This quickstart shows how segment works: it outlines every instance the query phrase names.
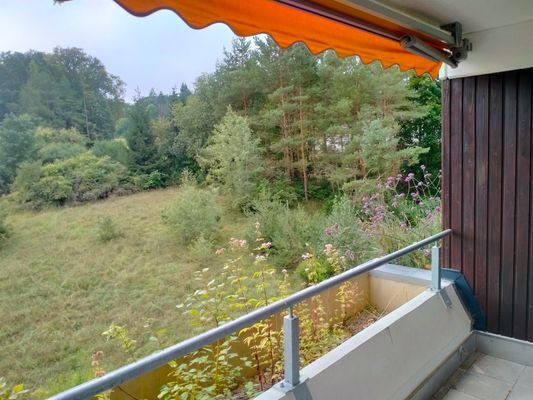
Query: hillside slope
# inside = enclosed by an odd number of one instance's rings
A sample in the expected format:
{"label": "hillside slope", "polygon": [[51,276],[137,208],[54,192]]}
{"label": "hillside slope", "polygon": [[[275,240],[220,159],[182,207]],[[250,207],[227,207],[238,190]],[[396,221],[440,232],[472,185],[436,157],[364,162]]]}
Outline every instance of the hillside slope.
{"label": "hillside slope", "polygon": [[[190,334],[189,327],[175,307],[191,289],[190,279],[199,262],[190,251],[179,245],[171,229],[162,222],[161,214],[179,194],[179,190],[174,188],[136,194],[80,206],[32,213],[26,212],[15,213],[8,220],[13,233],[5,249],[0,253],[0,374],[13,383],[22,382],[29,388],[37,391],[37,397],[43,397],[92,377],[90,362],[92,352],[104,350],[104,367],[111,369],[128,361],[128,357],[121,351],[117,343],[107,343],[102,335],[112,322],[125,326],[132,337],[138,339],[142,354],[176,341]],[[238,234],[244,222],[243,216],[231,214],[223,224],[222,239]],[[98,229],[106,217],[111,217],[120,235],[106,243],[99,240]]]}

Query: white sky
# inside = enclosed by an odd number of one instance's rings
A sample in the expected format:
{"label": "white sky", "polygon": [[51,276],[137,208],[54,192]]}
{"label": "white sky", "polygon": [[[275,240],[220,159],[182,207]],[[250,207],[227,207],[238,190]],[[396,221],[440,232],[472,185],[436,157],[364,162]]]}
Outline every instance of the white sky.
{"label": "white sky", "polygon": [[55,46],[83,48],[87,53],[100,59],[111,73],[120,76],[127,86],[127,98],[131,100],[137,87],[146,95],[151,88],[168,93],[174,87],[184,82],[189,85],[203,72],[210,72],[214,70],[217,60],[221,59],[224,46],[229,47],[234,36],[229,28],[219,23],[202,30],[192,30],[177,15],[164,9],[144,18],[133,17],[111,0],[75,0],[59,5],[50,0],[0,0],[0,51],[18,51],[23,52],[31,49],[50,52]]}

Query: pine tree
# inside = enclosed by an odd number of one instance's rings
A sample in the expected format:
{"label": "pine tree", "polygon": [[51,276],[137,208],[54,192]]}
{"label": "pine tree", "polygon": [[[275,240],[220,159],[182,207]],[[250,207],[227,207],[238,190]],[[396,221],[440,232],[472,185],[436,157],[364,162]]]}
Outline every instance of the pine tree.
{"label": "pine tree", "polygon": [[148,174],[158,169],[159,156],[155,141],[155,136],[152,130],[151,122],[147,108],[137,101],[133,106],[130,111],[131,128],[127,136],[127,140],[128,146],[131,152],[130,168],[140,173]]}

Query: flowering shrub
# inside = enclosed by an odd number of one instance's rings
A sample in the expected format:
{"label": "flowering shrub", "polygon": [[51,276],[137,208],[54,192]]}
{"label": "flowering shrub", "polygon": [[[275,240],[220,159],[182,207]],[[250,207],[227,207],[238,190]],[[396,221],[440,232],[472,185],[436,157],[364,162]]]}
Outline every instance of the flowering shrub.
{"label": "flowering shrub", "polygon": [[321,252],[316,255],[309,253],[302,254],[302,261],[297,268],[298,275],[308,284],[312,284],[317,283],[341,272],[346,264],[346,260],[345,256],[340,255],[338,250],[331,244],[327,243]]}
{"label": "flowering shrub", "polygon": [[306,251],[307,245],[315,246],[319,244],[324,222],[322,214],[316,213],[312,214],[300,207],[292,209],[286,204],[277,200],[265,200],[256,202],[255,206],[256,212],[250,216],[260,223],[262,234],[265,240],[272,243],[272,248],[269,253],[270,257],[270,262],[275,266],[281,269],[294,267],[299,263],[301,254]]}
{"label": "flowering shrub", "polygon": [[[376,194],[363,199],[361,218],[364,224],[364,229],[373,239],[377,246],[377,255],[382,255],[390,252],[436,233],[441,229],[439,188],[440,176],[432,176],[422,164],[421,168],[422,176],[420,180],[416,178],[416,174],[412,172],[386,178],[383,184],[379,185]],[[420,251],[409,254],[396,262],[410,266],[425,267],[429,262],[428,252]]]}
{"label": "flowering shrub", "polygon": [[[283,332],[276,325],[274,318],[268,318],[229,336],[224,340],[202,348],[181,360],[170,363],[172,381],[163,386],[158,397],[162,399],[233,399],[237,390],[240,398],[254,398],[258,391],[264,391],[283,378]],[[231,238],[227,246],[216,249],[215,254],[223,265],[222,271],[212,272],[208,267],[198,271],[193,275],[198,288],[186,298],[185,302],[177,306],[200,330],[224,324],[237,315],[265,306],[289,294],[290,284],[288,270],[282,270],[282,279],[274,279],[279,272],[268,263],[273,244],[263,238],[260,223],[255,223],[254,242],[243,239]],[[319,297],[311,299],[296,306],[294,311],[301,319],[301,361],[303,365],[308,364],[328,351],[350,335],[344,324],[347,320],[349,307],[359,300],[353,285],[344,284],[335,297],[338,308],[333,318],[327,317],[324,305]],[[335,273],[341,271],[343,258],[332,245],[328,244],[323,248],[322,256]],[[116,326],[112,326],[106,334],[118,339],[125,351],[129,351],[133,342]],[[255,370],[256,379],[247,382],[242,376],[245,369]],[[248,348],[247,355],[237,352],[244,345]]]}

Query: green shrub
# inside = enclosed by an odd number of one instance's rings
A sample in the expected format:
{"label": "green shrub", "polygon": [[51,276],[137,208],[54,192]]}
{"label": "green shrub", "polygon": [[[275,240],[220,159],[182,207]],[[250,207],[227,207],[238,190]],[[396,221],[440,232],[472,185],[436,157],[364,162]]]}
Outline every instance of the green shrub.
{"label": "green shrub", "polygon": [[141,190],[147,190],[165,187],[166,185],[167,177],[165,173],[161,173],[158,169],[148,174],[138,174],[134,176],[132,180],[135,187]]}
{"label": "green shrub", "polygon": [[130,157],[130,152],[124,140],[107,140],[105,141],[99,141],[95,142],[91,150],[97,157],[102,157],[107,156],[116,161],[124,165],[128,165]]}
{"label": "green shrub", "polygon": [[331,210],[326,220],[325,228],[323,233],[321,245],[332,244],[346,259],[348,264],[354,264],[369,259],[375,252],[375,247],[369,237],[368,233],[364,231],[364,228],[358,215],[358,211],[350,199],[345,196],[335,198]]}
{"label": "green shrub", "polygon": [[85,146],[79,144],[73,143],[51,143],[45,145],[38,150],[38,158],[44,163],[48,163],[53,162],[58,160],[62,160],[74,157],[79,155],[85,152],[86,150]]}
{"label": "green shrub", "polygon": [[307,283],[318,283],[334,275],[335,272],[333,266],[325,260],[317,257],[311,257],[311,258],[303,260],[296,269],[296,272],[303,281]]}
{"label": "green shrub", "polygon": [[42,175],[42,166],[41,162],[25,162],[20,165],[17,171],[16,177],[12,186],[13,197],[21,204],[26,204],[33,203],[34,206],[38,206],[41,202],[39,198],[39,194],[37,188]]}
{"label": "green shrub", "polygon": [[277,266],[283,268],[291,267],[297,265],[309,246],[317,246],[320,242],[324,223],[322,214],[316,213],[310,213],[300,207],[292,209],[285,203],[277,200],[260,200],[255,202],[255,213],[251,215],[255,221],[259,223],[263,236],[264,240],[272,243],[271,262]]}
{"label": "green shrub", "polygon": [[10,229],[6,221],[7,217],[7,212],[4,210],[0,209],[0,248],[2,247],[2,243],[4,242],[9,238],[10,234]]}
{"label": "green shrub", "polygon": [[179,242],[189,245],[202,236],[208,240],[213,237],[218,228],[222,213],[222,208],[217,202],[216,195],[210,190],[198,188],[190,179],[185,179],[183,183],[178,197],[174,204],[166,210],[163,216],[164,220],[169,224],[177,235]]}
{"label": "green shrub", "polygon": [[38,151],[37,153],[38,159],[44,163],[50,163],[58,160],[62,160],[78,156],[86,151],[87,137],[83,135],[75,129],[60,129],[44,127],[38,127],[35,134]]}
{"label": "green shrub", "polygon": [[287,180],[282,177],[280,178],[271,180],[263,179],[259,184],[258,192],[259,194],[258,199],[269,200],[271,201],[276,200],[288,205],[293,206],[297,204],[298,200],[298,195],[297,191],[294,186],[290,184]]}
{"label": "green shrub", "polygon": [[106,197],[121,185],[127,177],[127,171],[125,167],[107,157],[99,158],[87,152],[76,157],[71,158],[44,165],[35,162],[23,164],[19,170],[13,186],[17,198],[20,203],[27,204],[36,207],[49,204],[54,205],[61,205],[67,202],[81,202],[94,200]]}
{"label": "green shrub", "polygon": [[117,225],[110,217],[106,217],[98,224],[97,229],[97,235],[100,242],[105,243],[109,242],[112,240],[123,236]]}
{"label": "green shrub", "polygon": [[29,397],[28,390],[25,390],[23,385],[19,384],[12,387],[8,385],[6,380],[4,377],[0,377],[0,400],[15,400]]}

